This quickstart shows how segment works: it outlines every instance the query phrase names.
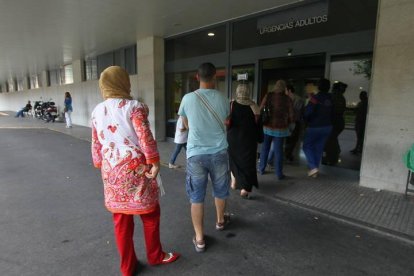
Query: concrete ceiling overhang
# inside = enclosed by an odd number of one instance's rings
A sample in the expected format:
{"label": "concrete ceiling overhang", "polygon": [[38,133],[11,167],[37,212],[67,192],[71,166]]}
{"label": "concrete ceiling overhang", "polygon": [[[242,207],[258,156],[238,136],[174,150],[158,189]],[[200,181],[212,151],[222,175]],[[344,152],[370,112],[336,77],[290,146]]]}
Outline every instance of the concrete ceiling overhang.
{"label": "concrete ceiling overhang", "polygon": [[128,45],[136,43],[137,39],[149,36],[157,36],[166,37],[269,9],[301,1],[297,0],[261,0],[251,1],[229,0],[80,0],[0,0],[0,82],[4,82],[9,78],[19,79],[26,75],[38,73],[46,69],[54,69],[73,60],[89,57]]}

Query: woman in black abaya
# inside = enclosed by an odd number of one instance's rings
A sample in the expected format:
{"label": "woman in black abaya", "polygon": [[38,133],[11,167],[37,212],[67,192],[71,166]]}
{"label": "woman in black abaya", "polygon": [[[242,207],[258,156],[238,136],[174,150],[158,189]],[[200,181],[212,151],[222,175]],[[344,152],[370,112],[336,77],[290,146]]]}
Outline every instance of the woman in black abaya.
{"label": "woman in black abaya", "polygon": [[229,147],[230,167],[232,175],[232,188],[241,190],[240,195],[244,198],[248,198],[253,186],[258,187],[256,164],[257,156],[257,143],[263,139],[263,132],[261,124],[259,122],[260,108],[250,98],[250,92],[248,86],[244,84],[239,84],[236,90],[236,99],[231,102],[230,124],[227,136]]}

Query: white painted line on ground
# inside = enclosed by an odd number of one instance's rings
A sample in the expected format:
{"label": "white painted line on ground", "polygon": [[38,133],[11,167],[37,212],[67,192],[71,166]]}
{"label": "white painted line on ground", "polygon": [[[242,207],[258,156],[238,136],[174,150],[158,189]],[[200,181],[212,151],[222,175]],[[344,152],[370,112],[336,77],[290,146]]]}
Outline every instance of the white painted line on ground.
{"label": "white painted line on ground", "polygon": [[30,127],[32,126],[24,127],[13,127],[9,126],[8,128],[8,126],[2,127],[0,125],[0,129],[46,129],[46,127]]}

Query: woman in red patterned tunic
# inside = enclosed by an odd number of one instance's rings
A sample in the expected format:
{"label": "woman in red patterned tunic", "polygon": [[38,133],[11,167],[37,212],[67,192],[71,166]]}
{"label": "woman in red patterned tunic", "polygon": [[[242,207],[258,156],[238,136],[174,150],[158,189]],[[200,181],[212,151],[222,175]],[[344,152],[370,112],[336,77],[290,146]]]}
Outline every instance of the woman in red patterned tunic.
{"label": "woman in red patterned tunic", "polygon": [[160,217],[159,196],[159,188],[156,180],[160,167],[159,156],[156,142],[152,135],[147,117],[149,112],[146,105],[135,100],[130,95],[130,82],[128,73],[119,66],[111,66],[104,70],[100,76],[99,85],[105,101],[97,105],[92,113],[92,154],[94,166],[101,169],[104,188],[105,205],[108,210],[113,213],[116,240],[121,260],[121,273],[126,276],[133,275],[137,266],[137,260],[134,249],[133,237],[134,227],[134,215],[140,215],[143,223],[147,256],[149,264],[153,265],[171,263],[180,256],[176,253],[165,253],[162,249],[159,232]]}

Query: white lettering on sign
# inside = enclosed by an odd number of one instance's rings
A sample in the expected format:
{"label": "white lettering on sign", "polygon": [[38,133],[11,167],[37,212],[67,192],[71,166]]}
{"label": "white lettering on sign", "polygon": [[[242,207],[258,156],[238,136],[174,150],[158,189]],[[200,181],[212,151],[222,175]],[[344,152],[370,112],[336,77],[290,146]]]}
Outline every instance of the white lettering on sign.
{"label": "white lettering on sign", "polygon": [[318,16],[315,16],[304,19],[297,20],[279,24],[278,25],[274,25],[261,27],[259,31],[261,35],[268,33],[272,33],[291,29],[314,25],[317,24],[326,23],[328,20],[328,15],[322,15]]}

